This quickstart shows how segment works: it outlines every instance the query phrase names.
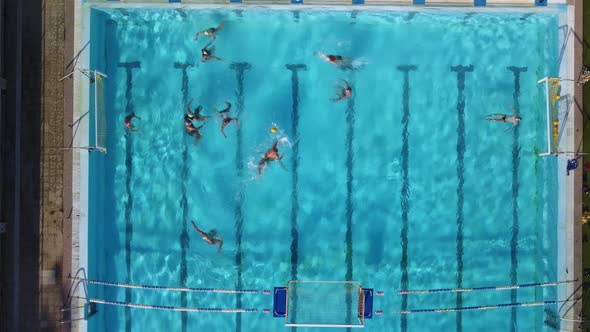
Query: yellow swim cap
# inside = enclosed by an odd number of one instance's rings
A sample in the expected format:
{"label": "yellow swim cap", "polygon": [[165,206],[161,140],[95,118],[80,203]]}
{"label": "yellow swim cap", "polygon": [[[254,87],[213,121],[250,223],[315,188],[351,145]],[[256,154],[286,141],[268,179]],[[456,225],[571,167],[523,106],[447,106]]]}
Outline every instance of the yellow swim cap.
{"label": "yellow swim cap", "polygon": [[558,94],[556,94],[555,97],[556,100],[559,100],[560,99],[560,95]]}
{"label": "yellow swim cap", "polygon": [[276,127],[272,127],[271,130],[272,133],[276,133],[277,132],[277,128]]}

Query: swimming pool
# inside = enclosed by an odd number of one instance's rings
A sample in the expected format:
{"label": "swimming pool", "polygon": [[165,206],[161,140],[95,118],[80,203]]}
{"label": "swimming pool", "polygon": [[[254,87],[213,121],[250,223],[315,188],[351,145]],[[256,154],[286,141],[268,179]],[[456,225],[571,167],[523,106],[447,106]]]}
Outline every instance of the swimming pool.
{"label": "swimming pool", "polygon": [[[285,285],[288,280],[356,280],[364,286],[386,291],[386,297],[376,299],[375,307],[386,312],[365,324],[370,331],[493,330],[550,330],[544,323],[555,306],[450,314],[395,315],[393,310],[483,305],[557,299],[554,289],[529,289],[501,292],[397,296],[394,291],[406,288],[473,287],[557,280],[557,239],[557,160],[535,156],[545,148],[543,90],[535,82],[544,76],[557,75],[560,61],[558,39],[559,13],[489,13],[374,11],[296,11],[259,9],[237,10],[205,9],[199,10],[93,8],[91,15],[91,67],[106,72],[107,155],[91,154],[89,194],[89,278],[149,285],[264,289]],[[185,314],[102,307],[89,322],[90,331],[143,329],[276,331],[285,322],[259,313],[238,315],[205,313]],[[92,286],[90,296],[128,302],[190,307],[271,308],[271,297],[164,293],[144,290],[128,291]],[[202,128],[203,139],[195,146],[181,124],[186,103],[191,99],[213,117]],[[258,178],[255,164],[278,137],[269,131],[274,124],[290,142],[279,146],[286,170],[274,163]],[[226,61],[201,63],[199,51],[208,39],[192,40],[196,31],[218,25],[222,19],[225,23],[215,42],[215,54]],[[227,126],[225,140],[211,106],[222,107],[224,98],[233,104],[231,114],[240,117],[240,127]],[[524,119],[516,129],[505,133],[506,125],[486,122],[481,118],[490,113],[511,113],[514,108]],[[339,70],[313,55],[314,50],[353,57],[355,70]],[[216,229],[224,240],[221,256],[192,230],[190,219],[205,230]],[[352,84],[355,98],[331,103],[338,78]],[[125,115],[134,112],[142,119],[133,121],[141,132],[129,133],[123,125]]]}

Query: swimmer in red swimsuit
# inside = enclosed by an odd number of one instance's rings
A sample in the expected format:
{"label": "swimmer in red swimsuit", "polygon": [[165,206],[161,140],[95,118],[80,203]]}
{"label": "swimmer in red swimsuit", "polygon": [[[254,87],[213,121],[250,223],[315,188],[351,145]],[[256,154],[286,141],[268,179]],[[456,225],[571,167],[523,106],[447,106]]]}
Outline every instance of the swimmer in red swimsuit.
{"label": "swimmer in red swimsuit", "polygon": [[215,106],[214,105],[214,109],[217,114],[222,117],[222,121],[221,132],[225,138],[227,138],[226,134],[224,132],[225,127],[233,121],[237,122],[236,123],[236,128],[240,127],[239,126],[239,122],[238,118],[233,118],[228,116],[228,112],[230,111],[232,105],[226,100],[224,100],[225,104],[227,105],[225,109],[221,111],[217,111]]}
{"label": "swimmer in red swimsuit", "polygon": [[339,91],[338,92],[337,98],[334,98],[330,100],[336,102],[341,100],[346,99],[352,96],[352,89],[348,82],[344,79],[340,79],[344,84],[344,86],[338,86]]}
{"label": "swimmer in red swimsuit", "polygon": [[138,118],[136,119],[140,120],[142,119],[138,117],[133,113],[129,114],[131,115],[126,116],[124,122],[126,127],[130,130],[136,132],[140,132],[134,126],[131,121],[134,118]]}
{"label": "swimmer in red swimsuit", "polygon": [[279,156],[278,145],[279,142],[277,140],[270,149],[268,149],[264,156],[260,161],[258,164],[258,172],[259,176],[261,176],[263,167],[273,160],[278,161],[282,168],[286,170],[284,166],[281,161],[284,156],[284,154],[283,154]]}
{"label": "swimmer in red swimsuit", "polygon": [[218,251],[218,253],[221,253],[223,242],[222,238],[220,237],[215,229],[211,230],[207,233],[204,232],[199,229],[198,228],[194,222],[195,221],[191,221],[192,224],[195,231],[201,235],[202,239],[211,245],[219,244]]}
{"label": "swimmer in red swimsuit", "polygon": [[338,68],[340,66],[344,68],[351,68],[352,66],[351,62],[352,58],[346,58],[339,55],[324,54],[321,52],[314,52],[314,55],[318,56],[326,61],[331,63],[336,67]]}

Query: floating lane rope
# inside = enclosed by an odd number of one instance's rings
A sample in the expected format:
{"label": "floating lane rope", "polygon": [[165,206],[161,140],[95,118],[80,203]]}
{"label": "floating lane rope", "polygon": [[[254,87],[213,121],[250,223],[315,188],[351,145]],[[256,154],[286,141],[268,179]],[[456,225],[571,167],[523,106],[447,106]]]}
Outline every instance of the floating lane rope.
{"label": "floating lane rope", "polygon": [[556,300],[552,301],[532,302],[522,302],[502,304],[483,306],[460,307],[456,308],[449,308],[427,309],[406,310],[400,311],[394,311],[393,314],[399,314],[404,315],[416,313],[448,313],[464,311],[478,311],[494,309],[513,307],[529,307],[540,306],[559,303],[570,302],[578,301],[580,299],[572,299],[570,300]]}
{"label": "floating lane rope", "polygon": [[488,286],[484,287],[464,288],[443,288],[439,289],[419,290],[401,290],[397,292],[398,295],[409,294],[439,293],[446,292],[460,292],[483,291],[489,290],[493,291],[508,290],[523,288],[536,287],[543,287],[556,286],[560,284],[571,283],[578,281],[576,280],[566,280],[564,281],[553,282],[539,283],[533,283],[516,285],[500,286]]}
{"label": "floating lane rope", "polygon": [[153,305],[142,304],[128,303],[116,301],[111,301],[96,299],[88,299],[88,302],[92,303],[109,305],[126,307],[146,309],[157,310],[173,311],[182,312],[198,312],[221,313],[248,313],[257,312],[256,309],[227,308],[200,308],[178,307],[169,306]]}
{"label": "floating lane rope", "polygon": [[246,289],[227,289],[205,288],[177,287],[160,286],[148,285],[142,285],[130,284],[114,282],[103,281],[88,279],[77,277],[69,277],[72,279],[79,280],[87,283],[92,284],[116,287],[124,288],[141,289],[160,290],[173,291],[186,292],[209,293],[219,293],[238,294],[236,293],[245,294],[256,294],[260,292],[258,290]]}

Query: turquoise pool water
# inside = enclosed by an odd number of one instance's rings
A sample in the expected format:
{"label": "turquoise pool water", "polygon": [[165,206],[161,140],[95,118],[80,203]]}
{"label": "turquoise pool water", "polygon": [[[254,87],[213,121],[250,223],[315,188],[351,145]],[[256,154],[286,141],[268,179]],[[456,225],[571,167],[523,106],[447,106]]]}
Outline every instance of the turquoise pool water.
{"label": "turquoise pool water", "polygon": [[[89,278],[141,284],[198,287],[263,289],[286,285],[288,280],[351,280],[387,293],[373,305],[386,313],[366,322],[367,331],[544,331],[555,306],[441,314],[415,314],[404,317],[391,312],[401,310],[556,300],[554,289],[526,289],[517,291],[399,296],[394,292],[404,288],[476,287],[557,280],[556,159],[536,157],[536,152],[545,151],[544,96],[537,79],[558,73],[559,50],[558,37],[559,13],[464,13],[458,12],[344,11],[116,9],[91,9],[91,66],[106,73],[107,155],[91,153],[90,174]],[[99,306],[99,313],[88,322],[90,331],[235,331],[282,331],[284,320],[261,314],[179,313]],[[226,308],[272,308],[272,299],[269,295],[181,294],[139,290],[127,291],[95,286],[90,288],[90,297],[129,302],[174,306]],[[202,139],[196,147],[182,126],[185,103],[192,98],[212,117],[201,130]],[[215,54],[226,61],[200,63],[200,50],[209,38],[193,41],[195,32],[217,25],[223,18],[225,25],[215,41]],[[286,170],[274,162],[257,178],[255,163],[277,138],[289,139],[279,147]],[[223,137],[211,106],[223,107],[224,98],[233,104],[231,115],[240,117],[240,129],[231,124]],[[508,125],[481,120],[489,113],[511,113],[514,108],[524,119],[514,131],[504,132]],[[355,70],[340,70],[313,55],[314,50],[352,57]],[[221,255],[192,230],[191,220],[204,230],[216,229],[224,241]],[[346,79],[353,87],[354,99],[331,103],[338,79]],[[122,122],[133,111],[141,120],[133,120],[140,132],[128,133]],[[269,132],[274,123],[279,133]]]}

